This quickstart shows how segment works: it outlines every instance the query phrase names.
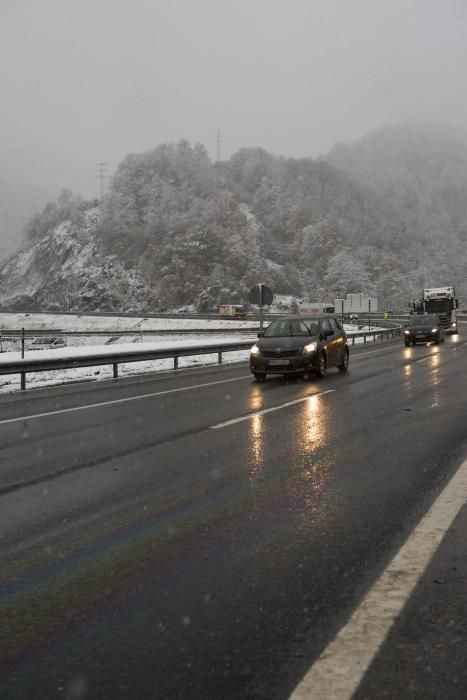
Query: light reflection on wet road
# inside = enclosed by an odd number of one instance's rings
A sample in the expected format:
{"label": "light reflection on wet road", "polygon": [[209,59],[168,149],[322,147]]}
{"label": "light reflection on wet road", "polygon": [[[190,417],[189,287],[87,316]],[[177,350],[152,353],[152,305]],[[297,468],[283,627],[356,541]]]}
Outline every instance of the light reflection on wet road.
{"label": "light reflection on wet road", "polygon": [[[452,342],[442,347],[398,348],[364,356],[353,355],[348,377],[332,370],[324,381],[274,378],[261,385],[247,379],[229,384],[227,401],[225,386],[208,387],[194,397],[180,393],[149,405],[133,403],[131,414],[123,407],[95,416],[69,416],[61,423],[74,441],[91,444],[107,426],[131,444],[128,453],[108,457],[93,467],[47,482],[47,496],[40,487],[20,490],[2,498],[3,545],[10,541],[11,556],[4,547],[3,583],[14,587],[15,603],[4,597],[8,623],[0,633],[2,648],[12,653],[1,677],[16,699],[54,697],[58,687],[67,688],[75,676],[84,677],[93,697],[223,698],[285,698],[306,665],[322,649],[409,526],[449,474],[456,446],[467,437],[465,396],[457,388],[467,377],[467,351],[459,342],[454,363]],[[42,441],[43,458],[62,460],[67,448],[54,437],[56,420],[36,424],[26,440]],[[251,413],[250,419],[213,432],[209,425]],[[31,527],[41,539],[40,550],[26,552]],[[257,412],[305,397],[304,401],[267,414]],[[144,448],[137,449],[135,435],[144,435]],[[62,519],[71,520],[74,529],[66,530]],[[3,430],[13,445],[16,434]],[[334,394],[316,395],[333,388]],[[17,544],[26,549],[18,556]]]}

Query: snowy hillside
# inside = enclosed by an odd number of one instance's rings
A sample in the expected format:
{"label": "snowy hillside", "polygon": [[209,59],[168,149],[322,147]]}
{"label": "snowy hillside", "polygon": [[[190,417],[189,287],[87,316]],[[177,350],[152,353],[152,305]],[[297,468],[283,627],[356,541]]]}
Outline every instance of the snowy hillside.
{"label": "snowy hillside", "polygon": [[0,303],[3,308],[24,308],[32,311],[40,309],[75,310],[82,308],[90,310],[126,310],[132,306],[140,304],[144,296],[144,285],[135,270],[127,269],[115,255],[101,255],[96,230],[99,219],[99,211],[96,206],[84,211],[82,222],[65,221],[50,230],[48,234],[10,258],[0,269]]}
{"label": "snowy hillside", "polygon": [[183,141],[126,157],[118,167],[101,206],[84,202],[67,190],[28,223],[25,248],[0,267],[0,310],[117,311],[158,312],[189,306],[201,312],[215,311],[218,304],[238,304],[247,301],[250,288],[260,281],[271,287],[276,295],[330,300],[347,293],[362,292],[378,296],[380,304],[402,311],[424,286],[456,285],[461,298],[466,297],[465,268],[451,263],[465,259],[467,207],[467,151],[463,143],[436,130],[419,127],[391,127],[372,134],[353,146],[337,145],[325,160],[279,158],[259,148],[241,148],[228,162],[212,164],[204,147]]}

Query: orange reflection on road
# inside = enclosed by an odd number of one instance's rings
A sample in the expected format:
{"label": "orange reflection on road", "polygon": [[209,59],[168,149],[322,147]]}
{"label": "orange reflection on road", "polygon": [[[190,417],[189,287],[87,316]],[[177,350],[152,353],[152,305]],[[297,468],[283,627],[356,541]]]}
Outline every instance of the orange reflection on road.
{"label": "orange reflection on road", "polygon": [[405,381],[404,384],[404,390],[407,400],[414,400],[414,373],[415,367],[413,363],[409,363],[403,366],[403,377]]}
{"label": "orange reflection on road", "polygon": [[249,469],[251,478],[257,478],[262,474],[263,468],[264,432],[264,418],[262,414],[252,412],[259,411],[264,408],[264,398],[262,389],[259,387],[252,387],[249,397],[249,407],[253,414],[251,417],[249,431],[249,444],[248,448],[249,452]]}
{"label": "orange reflection on road", "polygon": [[408,347],[405,347],[403,351],[403,358],[406,360],[412,359],[413,355],[413,349]]}
{"label": "orange reflection on road", "polygon": [[414,376],[415,366],[413,363],[409,363],[403,366],[403,377],[405,381],[404,384],[404,391],[407,399],[412,400],[415,398],[414,393],[414,385],[415,387]]}
{"label": "orange reflection on road", "polygon": [[256,414],[251,416],[249,431],[249,457],[248,462],[249,466],[250,478],[253,479],[260,477],[263,472],[264,440],[264,416],[261,414]]}
{"label": "orange reflection on road", "polygon": [[312,452],[321,447],[325,442],[327,430],[326,429],[326,412],[322,405],[320,397],[315,395],[311,395],[304,404],[304,409],[301,416],[303,423],[303,438],[304,448],[307,453]]}
{"label": "orange reflection on road", "polygon": [[413,372],[413,365],[411,364],[408,364],[403,367],[404,375],[406,378],[410,378],[412,376]]}
{"label": "orange reflection on road", "polygon": [[440,396],[439,392],[440,378],[440,354],[436,353],[431,356],[429,360],[431,369],[430,377],[433,388],[433,400],[432,407],[440,405]]}
{"label": "orange reflection on road", "polygon": [[258,387],[253,387],[250,392],[249,397],[249,407],[250,411],[254,411],[261,410],[264,406],[264,401],[263,394],[262,390]]}
{"label": "orange reflection on road", "polygon": [[[298,428],[296,435],[301,447],[301,469],[297,474],[298,478],[295,485],[300,486],[307,505],[311,510],[307,510],[306,521],[309,527],[310,512],[314,522],[321,517],[315,496],[322,491],[329,479],[330,470],[336,461],[332,451],[327,450],[329,438],[330,412],[327,397],[311,395],[303,405],[303,409],[297,418]],[[338,432],[338,427],[334,425],[337,438]]]}

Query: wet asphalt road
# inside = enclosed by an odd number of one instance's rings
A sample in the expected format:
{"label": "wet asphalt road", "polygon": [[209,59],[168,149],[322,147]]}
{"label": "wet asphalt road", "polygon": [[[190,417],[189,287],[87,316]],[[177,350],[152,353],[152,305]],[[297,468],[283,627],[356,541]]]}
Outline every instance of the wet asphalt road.
{"label": "wet asphalt road", "polygon": [[[311,663],[324,649],[467,453],[467,343],[460,335],[439,346],[402,347],[402,341],[353,349],[347,376],[332,369],[324,380],[268,378],[265,384],[253,382],[245,365],[187,371],[121,381],[61,387],[0,398],[0,697],[17,699],[146,698],[287,698]],[[374,697],[380,685],[389,688],[392,676],[383,660],[372,670],[363,697]],[[418,671],[422,690],[425,676],[422,664]],[[408,689],[404,673],[397,686]],[[221,422],[245,419],[216,428]]]}

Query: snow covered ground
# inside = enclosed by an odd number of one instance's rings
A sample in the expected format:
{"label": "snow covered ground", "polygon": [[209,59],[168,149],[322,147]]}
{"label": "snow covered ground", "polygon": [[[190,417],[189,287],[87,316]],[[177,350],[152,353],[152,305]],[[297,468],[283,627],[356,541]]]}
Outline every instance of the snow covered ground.
{"label": "snow covered ground", "polygon": [[32,314],[0,312],[0,331],[7,329],[16,330],[23,328],[28,331],[41,330],[81,331],[86,332],[95,330],[104,331],[108,330],[110,334],[117,334],[119,330],[131,331],[150,330],[158,331],[163,330],[218,329],[227,328],[246,329],[258,327],[258,321],[215,318],[209,320],[188,318],[181,314],[180,319],[166,318],[147,318],[143,316],[139,319],[126,317],[46,314]]}
{"label": "snow covered ground", "polygon": [[[216,345],[220,343],[249,342],[253,343],[256,337],[255,329],[258,324],[254,321],[235,321],[222,319],[202,320],[185,318],[175,319],[80,316],[66,316],[47,314],[12,314],[0,313],[0,330],[25,328],[28,332],[40,330],[69,330],[86,332],[109,330],[109,336],[71,336],[67,338],[68,347],[54,350],[25,351],[25,359],[68,357],[78,357],[89,353],[114,354],[118,344],[118,352],[133,352],[141,350],[161,350],[173,347],[191,347],[199,345]],[[114,375],[111,364],[98,367],[86,367],[46,372],[34,372],[26,376],[27,388],[46,386],[67,382],[110,378]],[[155,372],[173,369],[173,358],[120,364],[118,370],[120,376],[129,376],[146,372]],[[211,354],[179,358],[179,368],[217,363],[218,359],[217,352]],[[0,363],[22,358],[17,350],[20,340],[10,341],[3,340],[3,350],[12,350],[0,354]],[[15,391],[20,388],[20,375],[0,375],[0,393]],[[238,362],[248,359],[248,350],[239,350],[223,354],[223,362]],[[244,328],[245,335],[222,335],[221,328]],[[180,334],[171,335],[169,340],[166,335],[157,335],[158,330],[179,330]],[[189,333],[190,329],[213,329],[213,335]],[[135,336],[117,336],[121,330],[135,330]],[[139,330],[155,330],[154,335],[140,336]],[[110,344],[105,344],[112,338],[116,340]]]}

